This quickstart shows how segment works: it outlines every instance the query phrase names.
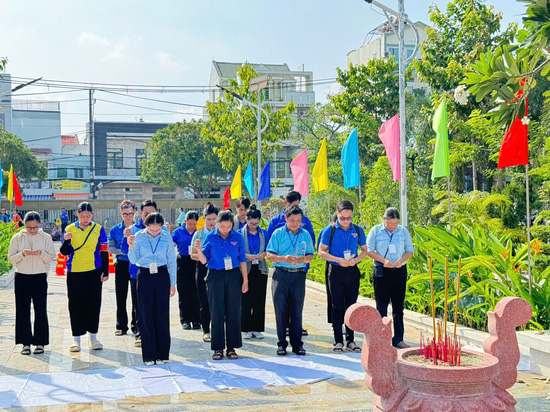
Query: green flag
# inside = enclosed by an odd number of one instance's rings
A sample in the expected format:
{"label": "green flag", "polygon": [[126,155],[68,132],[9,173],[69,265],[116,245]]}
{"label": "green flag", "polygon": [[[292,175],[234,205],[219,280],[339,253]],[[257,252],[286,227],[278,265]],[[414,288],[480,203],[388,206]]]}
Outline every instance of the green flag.
{"label": "green flag", "polygon": [[446,100],[444,98],[441,102],[434,115],[432,127],[437,134],[435,146],[434,159],[432,171],[432,180],[439,177],[446,176],[450,176],[449,157],[448,127],[447,120]]}

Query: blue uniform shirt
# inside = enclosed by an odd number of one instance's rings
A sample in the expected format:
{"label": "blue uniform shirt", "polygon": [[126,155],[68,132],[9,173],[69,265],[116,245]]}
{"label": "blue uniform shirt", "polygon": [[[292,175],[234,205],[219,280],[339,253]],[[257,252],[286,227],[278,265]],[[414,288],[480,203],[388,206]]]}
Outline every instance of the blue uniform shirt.
{"label": "blue uniform shirt", "polygon": [[127,252],[127,248],[125,254],[122,250],[122,243],[126,240],[123,234],[125,228],[124,222],[121,222],[111,228],[109,232],[108,237],[109,252],[117,257],[117,260],[128,261]]}
{"label": "blue uniform shirt", "polygon": [[233,269],[239,267],[241,262],[246,262],[244,239],[240,233],[232,229],[225,240],[222,238],[217,228],[216,228],[205,236],[204,242],[202,245],[202,250],[207,260],[207,267],[210,269],[221,270],[225,270],[224,258],[227,256],[231,257]]}
{"label": "blue uniform shirt", "polygon": [[65,211],[61,213],[60,218],[62,223],[67,223],[69,222],[69,218],[67,212]]}
{"label": "blue uniform shirt", "polygon": [[128,256],[131,263],[139,267],[149,268],[150,263],[156,263],[159,267],[166,265],[169,273],[171,286],[175,286],[176,282],[177,268],[175,248],[170,234],[166,231],[162,230],[160,234],[154,237],[147,233],[147,229],[143,229],[136,233],[136,237],[134,245],[134,249],[128,252]]}
{"label": "blue uniform shirt", "polygon": [[[359,248],[366,245],[366,237],[363,228],[358,226],[359,232],[358,234],[353,224],[346,230],[341,227],[338,222],[334,222],[335,230],[331,245],[328,250],[329,253],[335,257],[344,258],[344,251],[349,250],[352,257],[356,257]],[[331,229],[331,225],[330,225],[323,229],[323,233],[320,237],[320,244],[329,246],[330,242]],[[328,261],[331,263],[339,266],[338,262]]]}
{"label": "blue uniform shirt", "polygon": [[[304,228],[300,228],[295,236],[286,225],[275,230],[270,238],[270,240],[267,248],[267,252],[273,253],[279,256],[284,256],[288,255],[295,256],[300,256],[313,255],[314,251],[313,242],[309,233]],[[303,263],[295,265],[285,262],[273,263],[273,266],[284,268],[306,268],[306,264]]]}
{"label": "blue uniform shirt", "polygon": [[[367,238],[367,246],[369,252],[376,252],[377,254],[394,263],[402,257],[407,252],[414,253],[414,249],[412,239],[408,231],[404,226],[398,225],[395,230],[391,233],[386,229],[383,223],[371,228]],[[395,245],[395,254],[390,249],[390,244]],[[376,265],[381,265],[381,263],[374,261]]]}
{"label": "blue uniform shirt", "polygon": [[[286,226],[286,222],[285,217],[286,212],[285,210],[280,213],[272,218],[268,226],[267,233],[270,238],[275,230],[281,227]],[[310,220],[307,216],[303,215],[302,220],[301,227],[307,231],[310,234],[313,244],[315,244],[315,235],[314,230],[312,224]]]}
{"label": "blue uniform shirt", "polygon": [[191,233],[187,230],[185,224],[175,230],[172,235],[173,242],[177,245],[178,253],[183,256],[189,256],[189,248],[192,244],[192,239],[195,232]]}
{"label": "blue uniform shirt", "polygon": [[[257,230],[258,230],[256,234],[253,234],[248,231],[247,236],[249,251],[251,255],[257,255],[265,251],[260,251],[260,235],[259,237],[260,232],[263,232],[265,240],[266,249],[269,242],[269,238],[265,230],[258,227]],[[243,228],[239,232],[244,238]]]}
{"label": "blue uniform shirt", "polygon": [[[144,221],[140,218],[137,223],[130,226],[131,231],[131,235],[136,235],[136,233],[145,228]],[[137,274],[139,267],[134,264],[130,261],[129,269],[131,278],[136,279]],[[123,238],[121,245],[121,249],[122,253],[128,255],[129,249],[128,243],[126,238]],[[162,230],[168,233],[167,227],[163,226]]]}

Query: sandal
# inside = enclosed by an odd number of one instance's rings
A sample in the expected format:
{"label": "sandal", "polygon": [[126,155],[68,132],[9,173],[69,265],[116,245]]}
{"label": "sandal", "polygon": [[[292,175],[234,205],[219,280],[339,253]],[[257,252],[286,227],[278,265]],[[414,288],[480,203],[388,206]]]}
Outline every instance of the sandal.
{"label": "sandal", "polygon": [[44,347],[41,345],[37,345],[39,346],[36,346],[33,353],[36,354],[43,354],[44,352]]}
{"label": "sandal", "polygon": [[338,353],[342,353],[344,352],[344,348],[343,343],[336,343],[333,348],[333,352]]}
{"label": "sandal", "polygon": [[281,346],[279,346],[277,350],[277,355],[279,356],[283,356],[287,355],[287,352],[285,348]]}
{"label": "sandal", "polygon": [[212,356],[212,359],[217,361],[222,359],[224,355],[223,354],[223,350],[216,350]]}
{"label": "sandal", "polygon": [[204,333],[203,336],[203,341],[206,342],[211,342],[211,337],[210,333]]}
{"label": "sandal", "polygon": [[238,358],[238,356],[234,349],[229,349],[226,351],[226,355],[228,359],[233,360],[237,360]]}
{"label": "sandal", "polygon": [[348,342],[346,346],[347,346],[347,349],[353,352],[361,353],[361,349],[359,346],[358,347],[354,341],[350,341],[352,342]]}
{"label": "sandal", "polygon": [[300,356],[304,356],[306,355],[306,351],[302,346],[297,349],[293,349],[293,353]]}
{"label": "sandal", "polygon": [[116,330],[115,332],[115,336],[122,336],[126,334],[126,332],[121,330]]}
{"label": "sandal", "polygon": [[21,349],[21,354],[24,355],[30,355],[31,353],[30,346],[23,346],[22,351]]}
{"label": "sandal", "polygon": [[79,343],[75,341],[70,347],[70,352],[79,352],[81,351],[81,347]]}

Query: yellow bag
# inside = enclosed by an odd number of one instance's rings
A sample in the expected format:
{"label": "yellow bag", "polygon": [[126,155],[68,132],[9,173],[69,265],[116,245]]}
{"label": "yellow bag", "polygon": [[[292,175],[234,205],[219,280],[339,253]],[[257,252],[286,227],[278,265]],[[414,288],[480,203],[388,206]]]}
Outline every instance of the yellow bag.
{"label": "yellow bag", "polygon": [[57,224],[55,225],[61,227],[62,223],[62,222],[60,218],[57,218],[55,222]]}

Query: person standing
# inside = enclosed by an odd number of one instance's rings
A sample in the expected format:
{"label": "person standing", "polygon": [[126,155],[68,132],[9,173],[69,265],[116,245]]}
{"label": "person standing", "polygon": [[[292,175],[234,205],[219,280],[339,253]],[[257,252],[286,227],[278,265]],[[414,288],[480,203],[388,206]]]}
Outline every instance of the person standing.
{"label": "person standing", "polygon": [[2,208],[1,211],[0,218],[0,222],[9,223],[10,221],[10,217],[6,210],[7,209]]}
{"label": "person standing", "polygon": [[177,284],[178,298],[180,322],[184,330],[197,329],[201,329],[199,303],[195,278],[196,266],[196,261],[191,259],[192,246],[191,242],[196,229],[196,224],[199,217],[197,212],[193,211],[189,211],[186,215],[183,224],[173,232],[172,238],[178,249],[177,264]]}
{"label": "person standing", "polygon": [[247,213],[247,225],[240,229],[244,239],[248,277],[248,291],[242,295],[242,331],[245,339],[249,339],[253,338],[264,339],[263,333],[265,329],[265,307],[268,272],[268,267],[265,259],[266,255],[266,248],[269,241],[265,231],[259,227],[261,216],[261,211],[257,209],[255,205],[251,205]]}
{"label": "person standing", "polygon": [[104,228],[92,221],[93,215],[92,205],[88,202],[81,202],[77,209],[77,222],[67,226],[63,244],[60,249],[60,253],[68,257],[67,264],[67,285],[68,303],[72,334],[74,341],[70,348],[70,352],[80,352],[81,336],[88,332],[90,337],[90,349],[95,350],[104,349],[97,337],[102,296],[102,283],[109,279],[108,265],[108,241]]}
{"label": "person standing", "polygon": [[[331,316],[335,343],[333,349],[334,353],[343,353],[344,349],[342,327],[344,323],[345,310],[357,301],[361,274],[357,264],[367,256],[366,236],[362,228],[352,223],[353,217],[353,204],[348,201],[340,201],[337,206],[337,221],[328,227],[323,233],[318,250],[319,256],[327,261],[328,269],[328,282],[331,300]],[[360,353],[361,349],[354,341],[354,331],[346,326],[346,349]],[[359,255],[358,250],[362,251]]]}
{"label": "person standing", "polygon": [[368,256],[374,260],[374,290],[377,309],[382,317],[387,316],[387,307],[391,300],[394,331],[392,345],[398,348],[409,348],[408,344],[403,341],[404,333],[403,315],[406,287],[407,275],[406,263],[413,256],[414,250],[412,239],[408,230],[399,224],[400,216],[396,208],[391,207],[385,210],[384,222],[371,228],[367,238]]}
{"label": "person standing", "polygon": [[[30,346],[35,345],[34,354],[40,354],[44,352],[44,346],[49,344],[49,330],[47,312],[47,275],[49,271],[51,262],[55,260],[56,254],[51,236],[45,233],[40,227],[41,219],[39,213],[32,211],[26,214],[23,220],[25,228],[14,235],[10,242],[8,249],[8,259],[15,267],[15,279],[14,283],[15,301],[15,338],[16,344],[23,344],[21,354],[28,356],[31,352]],[[31,324],[31,300],[34,311],[34,329]]]}
{"label": "person standing", "polygon": [[66,234],[65,233],[65,231],[69,221],[69,217],[65,209],[66,208],[61,208],[60,221],[61,219],[61,227],[62,235]]}
{"label": "person standing", "polygon": [[302,355],[306,354],[301,338],[302,334],[302,315],[305,296],[306,264],[312,262],[314,251],[313,242],[309,233],[302,226],[303,211],[296,205],[290,207],[285,214],[286,225],[275,230],[269,241],[267,249],[267,258],[272,262],[275,269],[272,281],[272,293],[276,319],[278,342],[277,355],[282,356],[287,354],[286,349],[288,345],[286,337],[286,330],[290,320],[290,343],[295,354]]}
{"label": "person standing", "polygon": [[247,219],[247,212],[249,208],[251,203],[249,198],[243,197],[239,197],[236,202],[236,208],[237,214],[234,218],[234,224],[233,229],[238,231],[242,229],[246,225]]}
{"label": "person standing", "polygon": [[[128,200],[123,200],[120,205],[120,213],[122,221],[110,229],[108,239],[109,253],[116,257],[115,270],[115,279],[116,315],[116,326],[115,335],[120,336],[125,335],[128,330],[128,316],[126,306],[130,281],[130,275],[129,260],[127,254],[122,252],[122,244],[124,240],[124,230],[133,224],[136,210],[134,201]],[[134,296],[131,293],[132,297],[131,327],[132,331],[136,331],[136,316]]]}
{"label": "person standing", "polygon": [[17,211],[16,209],[13,209],[12,212],[11,220],[14,224],[15,222],[16,227],[20,227],[23,225],[21,216]]}
{"label": "person standing", "polygon": [[202,217],[204,224],[202,229],[195,231],[191,244],[193,246],[191,258],[197,262],[195,277],[199,302],[201,323],[203,330],[203,341],[207,342],[211,342],[210,327],[210,323],[211,319],[207,291],[205,280],[208,270],[207,266],[198,260],[197,250],[194,246],[198,238],[203,245],[205,238],[216,226],[219,210],[214,205],[207,201],[204,208]]}
{"label": "person standing", "polygon": [[183,225],[185,220],[186,214],[183,209],[184,208],[180,208],[180,213],[176,221],[176,223],[180,225],[180,226]]}
{"label": "person standing", "polygon": [[144,222],[146,227],[128,238],[129,251],[128,255],[131,263],[138,266],[137,281],[137,292],[140,311],[140,329],[142,344],[142,358],[146,366],[168,362],[171,339],[170,335],[169,298],[175,295],[176,275],[176,254],[171,236],[168,231],[163,230],[164,220],[161,214],[156,212],[147,215]]}
{"label": "person standing", "polygon": [[223,349],[227,348],[226,355],[230,360],[239,359],[235,349],[242,346],[241,327],[241,295],[248,291],[248,281],[244,242],[242,235],[233,229],[234,220],[230,211],[223,211],[218,214],[218,227],[208,234],[204,241],[204,245],[197,239],[195,245],[200,262],[207,265],[208,271],[206,282],[212,320],[211,348],[214,352],[212,359],[220,361],[223,357]]}

